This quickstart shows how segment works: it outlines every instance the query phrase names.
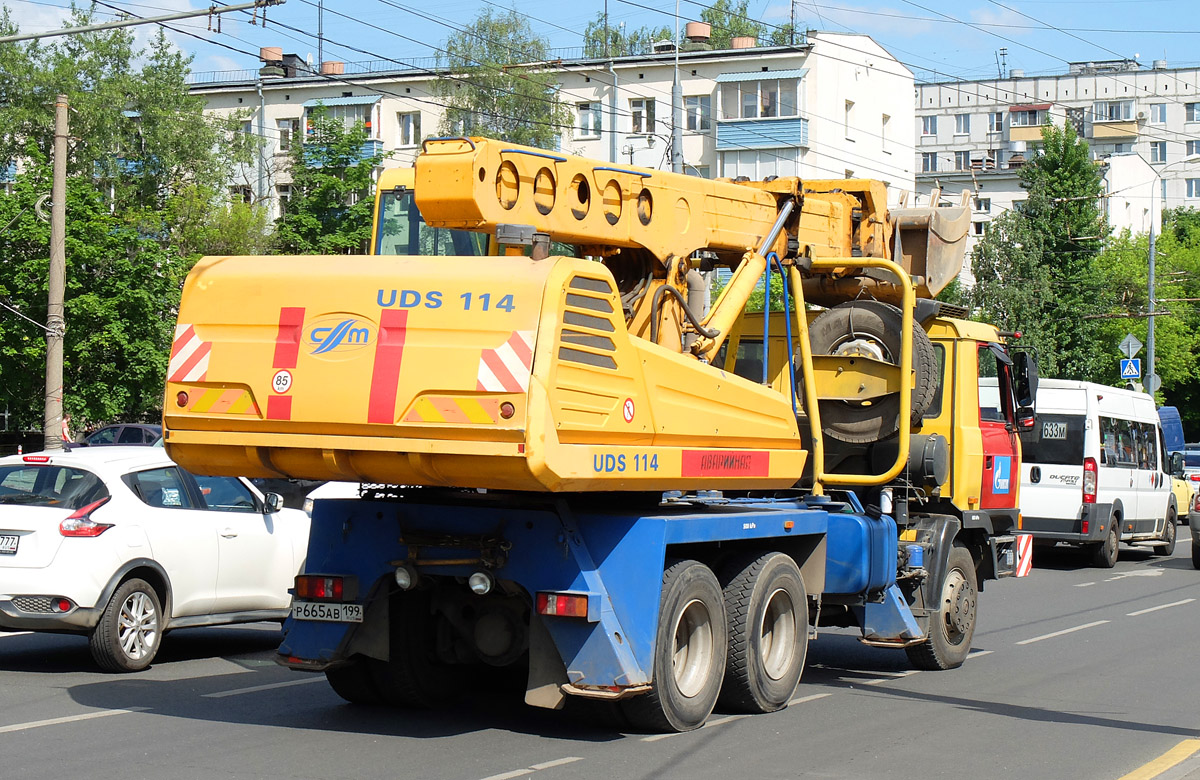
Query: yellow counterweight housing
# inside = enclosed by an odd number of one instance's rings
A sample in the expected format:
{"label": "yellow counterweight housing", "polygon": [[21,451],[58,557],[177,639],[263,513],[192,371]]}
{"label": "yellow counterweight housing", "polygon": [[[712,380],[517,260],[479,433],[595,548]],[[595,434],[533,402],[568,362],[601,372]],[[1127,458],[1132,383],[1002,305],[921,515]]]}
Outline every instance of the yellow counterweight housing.
{"label": "yellow counterweight housing", "polygon": [[612,273],[601,263],[579,258],[338,256],[270,257],[206,257],[195,266],[184,287],[165,391],[165,446],[176,462],[197,473],[499,489],[572,491],[769,488],[789,488],[803,470],[806,457],[787,396],[628,333]]}

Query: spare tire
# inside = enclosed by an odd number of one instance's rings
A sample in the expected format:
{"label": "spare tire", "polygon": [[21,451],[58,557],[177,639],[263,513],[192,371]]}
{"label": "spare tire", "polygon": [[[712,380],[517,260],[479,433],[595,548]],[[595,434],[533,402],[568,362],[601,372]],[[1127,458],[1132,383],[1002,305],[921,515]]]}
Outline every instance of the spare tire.
{"label": "spare tire", "polygon": [[[809,334],[813,354],[860,356],[869,357],[900,365],[902,313],[898,307],[878,301],[865,299],[841,304],[820,314],[810,325]],[[897,393],[871,403],[836,401],[822,401],[819,407],[823,432],[834,439],[849,443],[868,443],[884,439],[899,431],[900,398]],[[911,422],[917,425],[934,400],[938,384],[936,356],[931,342],[921,326],[914,321],[912,359],[915,383],[912,393]]]}

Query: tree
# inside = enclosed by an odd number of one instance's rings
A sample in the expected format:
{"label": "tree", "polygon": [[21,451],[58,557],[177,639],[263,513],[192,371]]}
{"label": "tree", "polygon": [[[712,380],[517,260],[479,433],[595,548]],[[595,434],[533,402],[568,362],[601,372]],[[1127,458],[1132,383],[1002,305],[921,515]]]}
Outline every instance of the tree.
{"label": "tree", "polygon": [[276,224],[276,244],[281,251],[300,254],[325,254],[364,253],[370,238],[374,203],[370,195],[374,171],[383,161],[384,153],[376,151],[368,152],[368,134],[362,122],[347,126],[339,119],[330,116],[322,105],[309,113],[309,132],[304,143],[292,144],[290,151],[291,194],[285,214]]}
{"label": "tree", "polygon": [[1103,187],[1101,174],[1090,160],[1087,145],[1069,124],[1060,129],[1049,125],[1042,130],[1043,150],[1021,170],[1022,185],[1030,195],[1021,207],[993,222],[988,235],[974,248],[973,267],[976,283],[971,300],[985,319],[996,323],[1002,330],[1023,332],[1022,344],[1036,347],[1042,376],[1094,380],[1104,371],[1098,329],[1085,315],[1104,313],[1095,259],[1109,231],[1099,205]]}
{"label": "tree", "polygon": [[[600,12],[587,26],[584,35],[584,56],[588,58],[617,57],[651,53],[655,42],[663,40],[674,41],[675,37],[673,30],[665,25],[657,28],[645,26],[627,32],[623,24],[617,25],[608,25],[604,12]],[[606,28],[608,35],[608,47],[604,46]]]}
{"label": "tree", "polygon": [[701,19],[711,25],[711,44],[714,49],[727,49],[731,47],[731,42],[734,37],[747,36],[762,40],[766,38],[766,26],[760,22],[751,18],[748,11],[749,0],[716,0],[701,12]]}
{"label": "tree", "polygon": [[563,130],[571,125],[570,111],[559,99],[555,71],[544,64],[548,58],[546,41],[534,33],[527,19],[514,10],[502,13],[486,9],[463,30],[452,35],[444,45],[445,54],[439,56],[439,65],[449,68],[451,75],[437,81],[437,89],[446,106],[441,125],[442,135],[481,135],[535,147],[556,148]]}

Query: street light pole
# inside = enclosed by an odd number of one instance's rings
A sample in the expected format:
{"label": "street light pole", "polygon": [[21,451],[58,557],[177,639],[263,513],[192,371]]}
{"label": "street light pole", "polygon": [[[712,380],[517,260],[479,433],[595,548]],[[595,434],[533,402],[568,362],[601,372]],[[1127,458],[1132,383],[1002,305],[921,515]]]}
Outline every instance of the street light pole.
{"label": "street light pole", "polygon": [[[1162,182],[1166,181],[1163,175],[1167,169],[1176,165],[1200,162],[1200,154],[1185,157],[1155,171],[1150,199],[1150,215],[1148,263],[1148,302],[1147,325],[1147,358],[1146,387],[1152,395],[1157,391],[1157,376],[1155,368],[1155,332],[1156,298],[1155,282],[1156,270],[1156,228],[1160,218],[1156,218],[1154,207],[1156,191],[1162,188]],[[1165,196],[1162,204],[1165,208]]]}

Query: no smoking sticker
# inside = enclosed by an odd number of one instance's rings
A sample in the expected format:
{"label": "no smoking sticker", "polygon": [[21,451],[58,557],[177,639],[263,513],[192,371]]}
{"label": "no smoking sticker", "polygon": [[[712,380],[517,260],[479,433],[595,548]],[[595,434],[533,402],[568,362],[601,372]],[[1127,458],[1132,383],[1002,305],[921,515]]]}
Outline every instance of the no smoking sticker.
{"label": "no smoking sticker", "polygon": [[272,389],[277,393],[285,393],[289,391],[292,385],[292,376],[288,370],[280,370],[274,376],[272,382]]}
{"label": "no smoking sticker", "polygon": [[626,423],[631,423],[634,417],[635,411],[634,403],[631,398],[627,398],[624,402],[623,407],[623,416]]}

